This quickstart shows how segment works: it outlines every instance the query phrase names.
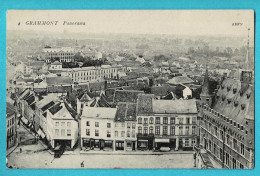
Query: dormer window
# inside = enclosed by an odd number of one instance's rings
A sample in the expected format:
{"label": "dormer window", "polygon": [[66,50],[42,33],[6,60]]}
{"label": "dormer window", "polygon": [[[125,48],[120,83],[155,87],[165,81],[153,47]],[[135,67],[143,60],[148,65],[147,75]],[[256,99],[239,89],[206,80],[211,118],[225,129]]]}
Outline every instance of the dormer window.
{"label": "dormer window", "polygon": [[249,99],[251,94],[251,92],[249,92],[245,95],[247,95],[247,99]]}
{"label": "dormer window", "polygon": [[224,85],[221,85],[221,88],[224,89]]}
{"label": "dormer window", "polygon": [[231,102],[231,98],[228,98],[227,101],[229,104]]}
{"label": "dormer window", "polygon": [[226,95],[222,95],[222,101],[224,101],[226,97],[224,96]]}
{"label": "dormer window", "polygon": [[238,101],[234,101],[234,106],[236,107],[238,105]]}
{"label": "dormer window", "polygon": [[241,104],[241,108],[242,110],[245,109],[245,104]]}
{"label": "dormer window", "polygon": [[232,86],[227,86],[227,91],[230,91],[231,87]]}
{"label": "dormer window", "polygon": [[234,126],[236,127],[236,122],[234,122]]}
{"label": "dormer window", "polygon": [[233,88],[233,93],[235,94],[237,92],[237,88]]}
{"label": "dormer window", "polygon": [[241,90],[239,91],[240,95],[241,96],[242,96],[244,92]]}

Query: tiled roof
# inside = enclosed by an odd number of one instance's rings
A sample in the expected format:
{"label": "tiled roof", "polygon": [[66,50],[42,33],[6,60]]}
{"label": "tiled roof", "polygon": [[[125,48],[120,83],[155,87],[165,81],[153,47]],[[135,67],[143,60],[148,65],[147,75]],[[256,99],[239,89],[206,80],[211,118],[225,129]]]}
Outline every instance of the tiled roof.
{"label": "tiled roof", "polygon": [[59,103],[55,105],[51,108],[49,110],[53,116],[52,117],[52,118],[59,119],[74,119],[67,108],[65,107],[64,103]]}
{"label": "tiled roof", "polygon": [[7,102],[6,103],[6,116],[9,117],[13,115],[14,113],[15,115],[15,109],[13,105],[11,103]]}
{"label": "tiled roof", "polygon": [[118,108],[112,108],[96,107],[87,107],[85,106],[83,110],[82,115],[81,117],[84,118],[84,117],[89,118],[87,117],[97,118],[114,119],[116,115],[117,109]]}
{"label": "tiled roof", "polygon": [[142,92],[144,91],[128,90],[116,90],[114,94],[114,103],[123,102],[130,102],[135,103],[137,102],[138,94],[144,93]]}
{"label": "tiled roof", "polygon": [[152,94],[140,94],[138,95],[137,106],[137,114],[152,114],[153,112],[153,107],[154,95]]}
{"label": "tiled roof", "polygon": [[214,104],[213,104],[212,108],[218,112],[232,119],[241,124],[245,123],[246,118],[254,120],[254,86],[252,85],[241,84],[240,80],[230,78],[226,78],[222,83],[217,92],[217,97]]}
{"label": "tiled roof", "polygon": [[189,99],[191,100],[154,100],[153,103],[153,112],[156,113],[160,114],[169,113],[185,113],[183,114],[197,113],[196,101],[193,99]]}
{"label": "tiled roof", "polygon": [[48,86],[55,85],[72,85],[73,83],[70,77],[63,77],[59,76],[57,77],[46,77],[46,81]]}
{"label": "tiled roof", "polygon": [[119,103],[118,104],[117,109],[117,113],[115,119],[115,121],[121,121],[119,122],[130,121],[135,121],[136,119],[136,103],[129,103],[121,102]]}
{"label": "tiled roof", "polygon": [[176,76],[178,77],[173,77],[172,79],[167,82],[167,83],[175,85],[180,84],[186,84],[195,82],[191,79],[185,76]]}

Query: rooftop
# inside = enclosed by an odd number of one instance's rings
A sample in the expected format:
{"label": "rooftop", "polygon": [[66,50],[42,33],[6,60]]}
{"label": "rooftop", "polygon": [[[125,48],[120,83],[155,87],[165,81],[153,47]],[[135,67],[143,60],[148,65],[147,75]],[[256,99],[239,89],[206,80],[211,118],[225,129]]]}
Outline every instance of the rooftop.
{"label": "rooftop", "polygon": [[63,77],[60,76],[56,77],[46,77],[46,81],[48,86],[53,85],[66,85],[70,84],[69,85],[73,84],[72,79],[69,77]]}
{"label": "rooftop", "polygon": [[186,84],[193,83],[195,82],[191,79],[185,76],[176,76],[178,77],[174,77],[167,82],[168,83],[173,85],[182,84]]}
{"label": "rooftop", "polygon": [[88,117],[95,118],[110,119],[114,119],[116,115],[117,109],[118,108],[112,108],[96,107],[84,107],[81,118]]}
{"label": "rooftop", "polygon": [[154,100],[153,103],[153,112],[158,114],[171,113],[184,113],[186,114],[197,113],[196,101],[193,99],[189,99],[191,100]]}

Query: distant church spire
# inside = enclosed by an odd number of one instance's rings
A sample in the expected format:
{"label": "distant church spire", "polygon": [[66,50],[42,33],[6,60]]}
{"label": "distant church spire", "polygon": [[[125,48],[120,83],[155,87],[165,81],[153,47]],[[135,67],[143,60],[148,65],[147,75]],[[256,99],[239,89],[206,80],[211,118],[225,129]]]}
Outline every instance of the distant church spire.
{"label": "distant church spire", "polygon": [[202,88],[202,90],[200,96],[202,103],[207,104],[210,106],[211,106],[212,102],[212,96],[209,91],[209,83],[208,68],[206,64],[206,69],[203,83]]}
{"label": "distant church spire", "polygon": [[250,69],[249,66],[249,34],[250,28],[248,28],[248,36],[247,47],[247,51],[245,63],[245,69],[248,69],[246,70]]}

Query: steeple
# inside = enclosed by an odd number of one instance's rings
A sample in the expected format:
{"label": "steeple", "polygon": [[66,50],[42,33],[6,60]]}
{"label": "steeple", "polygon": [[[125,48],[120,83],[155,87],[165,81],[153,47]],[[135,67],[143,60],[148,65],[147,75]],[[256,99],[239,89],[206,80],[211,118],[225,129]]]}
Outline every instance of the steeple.
{"label": "steeple", "polygon": [[245,63],[245,68],[246,70],[250,69],[249,66],[249,34],[250,28],[248,28],[248,35],[247,48],[246,58]]}
{"label": "steeple", "polygon": [[203,104],[208,104],[210,107],[212,103],[212,96],[209,91],[209,82],[208,69],[206,65],[206,69],[203,83],[202,88],[202,90],[200,96],[201,100]]}

